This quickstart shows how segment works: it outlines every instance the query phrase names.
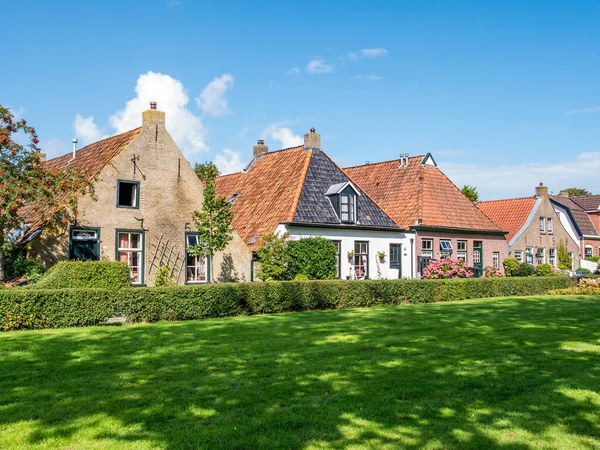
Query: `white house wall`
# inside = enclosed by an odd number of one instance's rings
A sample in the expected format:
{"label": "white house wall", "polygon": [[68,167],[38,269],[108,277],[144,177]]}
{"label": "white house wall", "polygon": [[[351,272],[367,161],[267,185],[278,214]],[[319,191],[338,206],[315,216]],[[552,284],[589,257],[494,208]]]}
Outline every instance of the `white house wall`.
{"label": "white house wall", "polygon": [[578,235],[575,230],[575,227],[569,216],[569,215],[566,209],[557,205],[553,203],[554,210],[559,214],[560,221],[563,227],[569,235],[575,242],[580,249],[581,243]]}
{"label": "white house wall", "polygon": [[[354,251],[354,241],[369,241],[368,260],[368,273],[369,279],[387,279],[410,278],[412,273],[416,273],[414,265],[416,249],[413,250],[411,259],[411,238],[415,237],[414,233],[393,232],[349,229],[319,228],[280,224],[275,232],[281,235],[287,232],[292,239],[297,239],[311,237],[322,237],[334,241],[341,241],[340,262],[340,278],[345,279],[353,274],[353,264],[348,259],[348,251]],[[390,244],[402,244],[401,275],[398,269],[390,267],[389,262]],[[377,254],[380,250],[386,253],[383,262],[379,261]]]}

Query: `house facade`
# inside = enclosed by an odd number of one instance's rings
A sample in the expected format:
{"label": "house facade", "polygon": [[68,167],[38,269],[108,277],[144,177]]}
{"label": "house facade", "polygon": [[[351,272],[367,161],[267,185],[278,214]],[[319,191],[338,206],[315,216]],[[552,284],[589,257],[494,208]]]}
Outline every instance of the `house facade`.
{"label": "house facade", "polygon": [[416,259],[416,274],[418,277],[429,261],[449,257],[457,258],[480,271],[489,266],[500,269],[502,262],[508,255],[508,246],[505,237],[506,232],[481,212],[440,170],[431,154],[412,157],[402,154],[400,159],[345,168],[345,172],[362,189],[393,219],[398,226],[412,232],[414,237],[413,249]]}
{"label": "house facade", "polygon": [[509,231],[507,236],[510,256],[521,262],[526,262],[535,266],[542,264],[548,264],[558,268],[558,246],[561,241],[565,244],[573,262],[573,268],[579,268],[579,249],[577,241],[562,224],[561,219],[549,197],[547,187],[540,184],[535,191],[535,196],[478,202],[478,207],[500,227]]}
{"label": "house facade", "polygon": [[126,262],[130,268],[132,281],[136,285],[152,285],[157,271],[162,265],[169,268],[178,284],[206,283],[211,280],[224,281],[248,279],[250,274],[242,271],[250,266],[251,253],[236,233],[226,250],[217,254],[211,259],[191,256],[186,251],[188,245],[197,243],[198,238],[192,218],[193,211],[200,210],[203,202],[203,185],[167,131],[165,113],[152,108],[142,113],[142,127],[89,145],[74,152],[45,162],[46,167],[80,169],[93,181],[96,200],[89,195],[80,197],[76,214],[68,220],[69,225],[60,229],[49,229],[40,221],[38,212],[32,212],[28,219],[29,253],[48,266],[66,259],[93,260],[116,260]]}
{"label": "house facade", "polygon": [[291,239],[320,236],[330,240],[337,246],[337,274],[339,278],[348,279],[404,278],[414,276],[414,253],[410,249],[414,242],[414,234],[402,229],[321,150],[320,135],[312,129],[304,137],[304,145],[272,152],[260,140],[253,150],[253,160],[243,172],[217,177],[217,194],[226,196],[231,203],[234,214],[234,227],[251,250],[257,251],[263,243],[263,238],[270,233],[289,234]]}
{"label": "house facade", "polygon": [[[578,206],[582,210],[584,211],[591,222],[595,230],[600,230],[600,195],[592,195],[590,196],[579,196],[569,197],[569,201]],[[592,234],[584,231],[585,232],[583,246],[583,257],[596,256],[600,256],[600,244]]]}

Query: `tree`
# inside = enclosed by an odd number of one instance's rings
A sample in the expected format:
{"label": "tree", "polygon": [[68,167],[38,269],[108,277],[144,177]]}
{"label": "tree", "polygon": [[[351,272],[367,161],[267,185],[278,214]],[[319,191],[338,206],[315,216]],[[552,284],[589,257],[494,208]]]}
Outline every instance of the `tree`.
{"label": "tree", "polygon": [[257,252],[258,259],[260,266],[258,273],[259,278],[265,281],[272,281],[289,280],[288,261],[287,252],[289,237],[287,233],[280,236],[274,233],[263,236],[263,245]]}
{"label": "tree", "polygon": [[566,195],[570,197],[579,196],[591,196],[592,194],[591,192],[586,189],[573,187],[571,188],[564,189],[559,192],[559,195]]}
{"label": "tree", "polygon": [[470,186],[472,185],[465,184],[461,190],[461,191],[470,201],[474,203],[478,201],[479,199],[479,195],[477,190],[475,186]]}
{"label": "tree", "polygon": [[[216,252],[224,250],[232,238],[233,229],[231,225],[233,218],[233,213],[229,204],[224,196],[217,196],[216,191],[216,184],[215,180],[218,175],[218,170],[212,161],[201,165],[196,164],[195,171],[204,184],[203,195],[204,196],[202,210],[193,212],[193,218],[195,226],[199,233],[198,244],[194,245],[188,246],[188,251],[192,256],[207,257],[212,261],[212,258]],[[211,282],[213,277],[211,273]]]}
{"label": "tree", "polygon": [[213,180],[220,175],[220,173],[216,165],[212,162],[206,162],[200,164],[196,163],[194,167],[194,171],[195,171],[199,179],[204,182],[211,179]]}
{"label": "tree", "polygon": [[[91,182],[79,170],[45,169],[41,161],[38,136],[34,128],[28,125],[25,119],[16,120],[10,110],[0,105],[0,281],[5,279],[4,245],[11,234],[16,231],[26,231],[24,227],[26,215],[37,214],[45,225],[56,224],[75,214],[79,195],[92,191]],[[18,142],[27,142],[23,146]]]}
{"label": "tree", "polygon": [[313,280],[318,280],[335,279],[337,270],[337,249],[333,242],[328,239],[320,237],[313,237],[290,241],[288,244],[286,253],[288,263],[289,277],[296,280],[298,275],[303,275],[307,278]]}
{"label": "tree", "polygon": [[558,269],[563,270],[572,271],[572,259],[569,253],[566,245],[564,241],[560,240],[557,247],[558,257]]}

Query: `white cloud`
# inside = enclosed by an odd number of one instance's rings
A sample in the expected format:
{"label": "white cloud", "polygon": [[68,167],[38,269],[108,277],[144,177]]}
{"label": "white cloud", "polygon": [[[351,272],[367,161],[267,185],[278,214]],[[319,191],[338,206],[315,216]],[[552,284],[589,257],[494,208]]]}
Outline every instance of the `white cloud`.
{"label": "white cloud", "polygon": [[474,164],[463,164],[447,162],[439,162],[439,166],[452,181],[460,187],[466,183],[478,187],[481,199],[491,199],[533,195],[535,186],[541,182],[548,186],[550,191],[557,193],[562,189],[570,187],[576,187],[585,188],[593,192],[597,192],[597,175],[600,171],[600,152],[582,153],[571,159],[550,163],[528,163],[511,165],[493,166]]}
{"label": "white cloud", "polygon": [[231,173],[240,172],[244,167],[244,162],[243,164],[241,153],[232,150],[225,147],[221,153],[216,155],[215,159],[215,163],[222,175]]}
{"label": "white cloud", "polygon": [[382,76],[371,74],[373,75],[357,75],[352,77],[352,79],[356,80],[365,81],[378,81],[383,79],[383,77]]}
{"label": "white cloud", "polygon": [[388,54],[388,50],[384,48],[369,48],[367,49],[361,49],[360,52],[361,56],[365,58],[371,58],[369,59],[377,58],[382,56],[386,56]]}
{"label": "white cloud", "polygon": [[291,75],[298,74],[300,73],[300,69],[297,67],[291,67],[293,68],[289,69],[287,73]]}
{"label": "white cloud", "polygon": [[569,115],[584,113],[593,113],[600,112],[600,106],[595,106],[595,107],[580,109],[568,111],[566,114]]}
{"label": "white cloud", "polygon": [[21,120],[22,119],[25,112],[25,107],[21,106],[16,109],[12,108],[11,106],[7,106],[7,108],[12,114],[15,121]]}
{"label": "white cloud", "polygon": [[75,131],[75,136],[79,141],[80,144],[85,145],[92,143],[107,137],[107,135],[104,135],[96,124],[93,116],[85,117],[79,114],[77,114],[73,123],[74,133]]}
{"label": "white cloud", "polygon": [[336,67],[332,64],[326,64],[324,59],[319,59],[317,60],[311,60],[308,64],[306,69],[308,73],[315,74],[320,74],[333,73]]}
{"label": "white cloud", "polygon": [[56,138],[53,138],[41,143],[39,147],[41,151],[46,154],[49,159],[60,156],[66,153],[64,144],[61,140]]}
{"label": "white cloud", "polygon": [[280,141],[282,145],[282,148],[288,148],[297,146],[301,145],[304,141],[302,137],[293,133],[293,131],[289,128],[281,126],[281,124],[271,124],[263,131],[262,136],[264,138],[268,138]]}
{"label": "white cloud", "polygon": [[202,91],[196,101],[198,107],[207,115],[216,117],[225,115],[230,112],[225,95],[226,92],[233,87],[234,78],[231,74],[227,73],[219,77],[215,77]]}

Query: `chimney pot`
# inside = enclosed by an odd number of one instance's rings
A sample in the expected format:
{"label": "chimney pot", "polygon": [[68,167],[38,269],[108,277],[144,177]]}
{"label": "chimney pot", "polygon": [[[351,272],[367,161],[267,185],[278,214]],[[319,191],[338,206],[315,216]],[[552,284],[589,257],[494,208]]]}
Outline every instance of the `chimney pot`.
{"label": "chimney pot", "polygon": [[150,109],[152,110],[156,110],[157,104],[157,103],[153,101],[151,102],[150,103]]}
{"label": "chimney pot", "polygon": [[257,142],[257,144],[253,146],[253,157],[256,158],[264,154],[268,153],[268,146],[264,144],[264,140],[260,139]]}
{"label": "chimney pot", "polygon": [[320,134],[316,132],[314,127],[310,129],[310,132],[304,135],[304,145],[303,150],[313,149],[314,150],[320,150],[321,148]]}

